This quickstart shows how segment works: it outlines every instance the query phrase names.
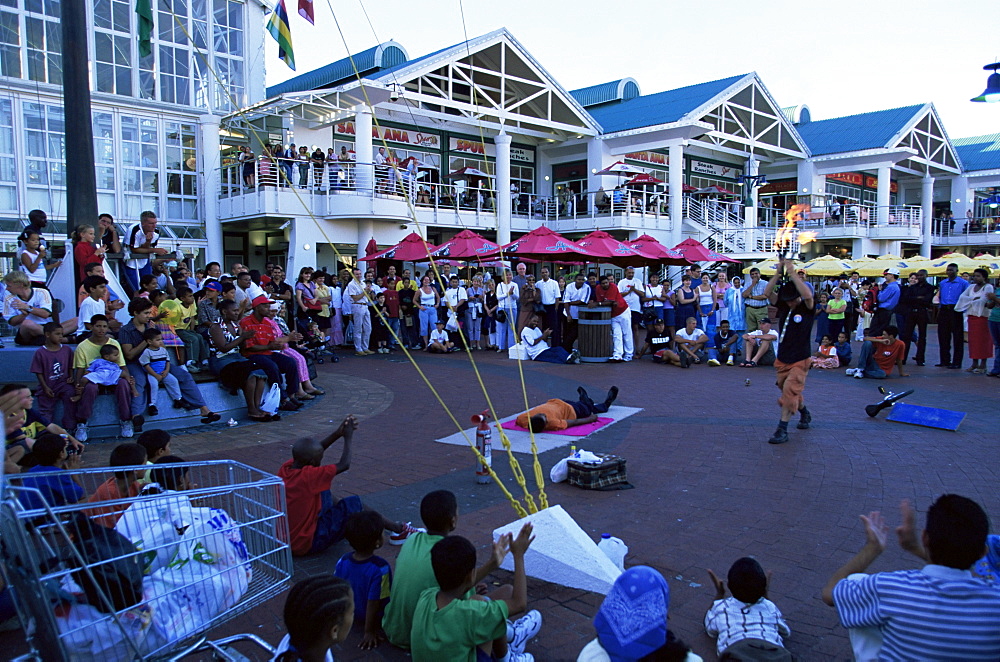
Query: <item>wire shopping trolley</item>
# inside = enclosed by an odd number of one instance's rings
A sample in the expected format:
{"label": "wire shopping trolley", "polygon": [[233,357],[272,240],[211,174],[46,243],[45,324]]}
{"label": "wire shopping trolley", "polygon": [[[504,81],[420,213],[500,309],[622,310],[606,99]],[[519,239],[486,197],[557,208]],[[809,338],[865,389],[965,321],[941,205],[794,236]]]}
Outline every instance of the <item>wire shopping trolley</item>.
{"label": "wire shopping trolley", "polygon": [[[283,483],[278,477],[235,461],[223,460],[8,475],[0,506],[0,553],[4,577],[14,593],[18,614],[31,650],[27,660],[94,660],[177,659],[196,650],[210,648],[225,658],[224,644],[247,638],[271,651],[267,643],[250,634],[210,642],[205,633],[267,601],[287,588],[292,572]],[[73,481],[89,495],[101,488],[103,493],[136,495],[127,498],[59,505],[62,481]],[[132,483],[145,477],[153,481],[142,486]]]}

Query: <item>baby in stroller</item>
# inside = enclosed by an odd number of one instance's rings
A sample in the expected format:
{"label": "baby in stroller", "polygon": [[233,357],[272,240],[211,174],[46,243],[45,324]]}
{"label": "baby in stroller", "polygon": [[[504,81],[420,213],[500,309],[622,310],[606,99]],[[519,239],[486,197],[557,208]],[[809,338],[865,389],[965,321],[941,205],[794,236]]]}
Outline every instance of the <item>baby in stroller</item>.
{"label": "baby in stroller", "polygon": [[317,364],[324,364],[326,357],[335,363],[339,362],[339,358],[329,345],[330,340],[330,336],[321,329],[316,321],[310,321],[302,332],[304,338],[299,346],[299,350],[306,349]]}

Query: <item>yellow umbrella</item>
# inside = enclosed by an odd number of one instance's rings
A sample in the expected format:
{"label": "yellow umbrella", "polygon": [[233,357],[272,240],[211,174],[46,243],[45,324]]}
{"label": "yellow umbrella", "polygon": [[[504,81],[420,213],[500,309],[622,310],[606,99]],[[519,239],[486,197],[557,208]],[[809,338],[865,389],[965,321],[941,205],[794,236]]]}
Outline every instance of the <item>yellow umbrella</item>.
{"label": "yellow umbrella", "polygon": [[897,255],[887,254],[873,259],[869,258],[864,258],[852,261],[854,269],[859,275],[867,277],[876,276],[881,276],[887,268],[894,267],[902,269],[905,266],[901,257]]}
{"label": "yellow umbrella", "polygon": [[946,276],[946,266],[953,263],[958,265],[959,272],[970,272],[977,268],[985,268],[989,271],[994,270],[989,265],[960,253],[949,253],[933,259],[926,260],[922,260],[916,263],[918,269],[926,269],[929,276]]}
{"label": "yellow umbrella", "polygon": [[976,256],[972,259],[985,268],[992,272],[1000,270],[1000,257],[987,253]]}
{"label": "yellow umbrella", "polygon": [[841,274],[848,273],[853,270],[853,266],[849,261],[837,258],[831,255],[824,255],[813,260],[806,262],[803,266],[809,276],[837,276]]}
{"label": "yellow umbrella", "polygon": [[[776,273],[778,262],[776,259],[766,259],[756,263],[755,263],[747,267],[743,270],[743,274],[748,274],[754,268],[759,269],[762,276],[772,276]],[[802,267],[803,263],[799,261],[794,261],[795,268],[798,269]]]}

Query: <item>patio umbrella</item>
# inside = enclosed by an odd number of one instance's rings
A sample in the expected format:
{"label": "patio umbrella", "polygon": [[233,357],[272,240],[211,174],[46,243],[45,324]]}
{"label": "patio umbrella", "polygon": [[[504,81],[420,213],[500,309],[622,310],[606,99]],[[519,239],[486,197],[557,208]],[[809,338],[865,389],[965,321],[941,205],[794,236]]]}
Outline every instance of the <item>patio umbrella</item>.
{"label": "patio umbrella", "polygon": [[985,268],[989,271],[992,271],[988,264],[960,253],[949,253],[933,259],[915,261],[914,265],[918,269],[926,269],[929,276],[945,276],[947,265],[954,263],[958,265],[959,273],[968,271],[970,272],[977,268]]}
{"label": "patio umbrella", "polygon": [[988,253],[984,253],[974,257],[973,260],[980,264],[981,267],[986,268],[992,272],[995,271],[1000,270],[1000,257]]}
{"label": "patio umbrella", "polygon": [[739,263],[740,261],[711,250],[696,240],[690,238],[683,241],[672,249],[680,254],[686,259],[691,262],[726,262]]}
{"label": "patio umbrella", "polygon": [[[770,258],[772,259],[766,259],[748,266],[742,270],[742,274],[748,274],[754,268],[758,268],[762,276],[772,276],[776,273],[778,262],[776,259]],[[804,263],[797,261],[792,261],[796,270],[804,267]]]}
{"label": "patio umbrella", "polygon": [[382,259],[404,261],[416,261],[427,258],[428,254],[436,248],[433,244],[426,242],[419,234],[411,232],[397,244],[383,251],[361,258],[365,261],[371,261]]}
{"label": "patio umbrella", "polygon": [[653,255],[659,258],[662,264],[678,266],[687,266],[691,264],[681,253],[668,248],[654,238],[647,234],[643,234],[635,239],[628,242],[630,246],[639,250],[647,254]]}
{"label": "patio umbrella", "polygon": [[487,178],[492,179],[494,176],[476,168],[470,166],[466,166],[448,174],[447,177],[455,179],[461,179],[470,177]]}
{"label": "patio umbrella", "polygon": [[546,227],[542,226],[534,229],[525,235],[496,250],[483,254],[482,257],[499,257],[513,260],[525,257],[539,259],[543,261],[562,260],[573,260],[577,258],[597,258],[601,256],[573,241],[568,239]]}
{"label": "patio umbrella", "polygon": [[637,167],[632,166],[620,161],[616,161],[616,162],[597,172],[596,175],[613,175],[620,176],[645,174],[645,171]]}
{"label": "patio umbrella", "polygon": [[624,183],[627,186],[651,186],[665,183],[664,181],[646,173],[641,173]]}
{"label": "patio umbrella", "polygon": [[717,185],[710,186],[695,190],[694,192],[698,194],[711,195],[724,195],[737,196],[738,194],[734,192]]}
{"label": "patio umbrella", "polygon": [[853,270],[857,271],[859,275],[867,277],[880,276],[890,267],[895,267],[901,270],[906,266],[900,256],[891,254],[885,254],[873,259],[861,260],[852,261]]}
{"label": "patio umbrella", "polygon": [[596,230],[578,240],[579,245],[600,255],[600,260],[607,261],[619,266],[643,266],[659,262],[659,257],[650,253],[646,253],[633,247],[627,242],[616,239],[605,231]]}
{"label": "patio umbrella", "polygon": [[841,259],[831,255],[824,255],[813,260],[806,262],[803,266],[811,276],[837,276],[841,274],[848,273],[853,270],[853,266],[849,261]]}
{"label": "patio umbrella", "polygon": [[436,258],[474,258],[485,253],[496,250],[499,246],[496,242],[491,241],[471,230],[464,229],[453,237],[436,248],[431,254]]}

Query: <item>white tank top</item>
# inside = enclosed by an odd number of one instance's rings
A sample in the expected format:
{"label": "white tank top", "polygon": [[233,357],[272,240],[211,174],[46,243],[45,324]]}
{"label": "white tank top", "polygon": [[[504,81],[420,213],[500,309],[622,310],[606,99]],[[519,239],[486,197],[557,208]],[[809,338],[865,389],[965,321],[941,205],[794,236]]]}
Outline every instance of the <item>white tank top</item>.
{"label": "white tank top", "polygon": [[427,307],[433,307],[435,304],[435,292],[427,293],[420,289],[420,305]]}
{"label": "white tank top", "polygon": [[707,292],[702,290],[699,285],[698,291],[699,301],[700,306],[710,306],[712,303],[713,291],[712,293],[711,287]]}
{"label": "white tank top", "polygon": [[[25,264],[20,260],[20,256],[18,256],[19,267],[28,277],[32,283],[46,283],[47,279],[47,273],[44,260],[41,261],[35,271],[31,272]],[[26,254],[33,263],[38,257],[38,252],[32,252],[25,248],[21,248],[21,253]]]}

